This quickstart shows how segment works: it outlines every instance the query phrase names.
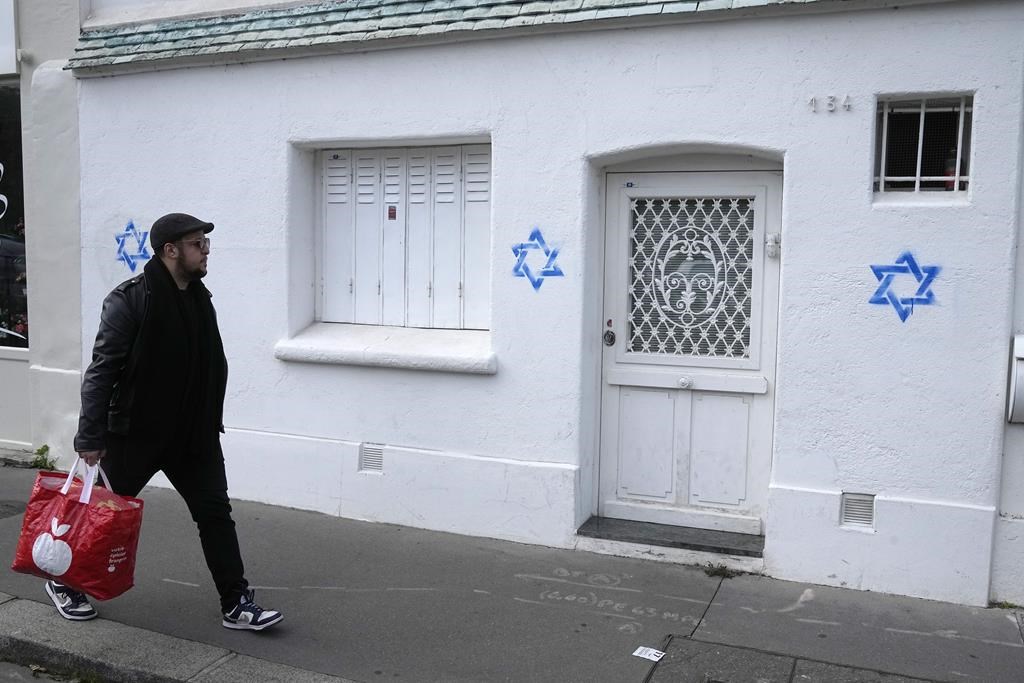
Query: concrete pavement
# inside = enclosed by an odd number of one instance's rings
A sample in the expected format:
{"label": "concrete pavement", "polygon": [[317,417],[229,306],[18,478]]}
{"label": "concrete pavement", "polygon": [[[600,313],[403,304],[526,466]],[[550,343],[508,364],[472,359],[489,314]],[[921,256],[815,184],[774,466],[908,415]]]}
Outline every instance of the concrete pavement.
{"label": "concrete pavement", "polygon": [[[265,633],[234,632],[221,627],[216,596],[202,557],[197,534],[183,503],[172,490],[148,489],[134,589],[111,601],[94,603],[102,618],[84,623],[67,622],[57,615],[37,578],[0,571],[0,649],[4,658],[124,681],[538,681],[681,682],[696,681],[900,681],[909,680],[1015,682],[1024,680],[1023,614],[1014,610],[972,608],[914,599],[786,582],[748,574],[729,578],[706,575],[700,568],[526,545],[340,519],[319,514],[238,501],[233,505],[247,571],[260,603],[285,612],[285,621]],[[0,557],[10,563],[35,471],[3,466],[0,471]],[[658,664],[632,654],[642,645],[667,652]]]}

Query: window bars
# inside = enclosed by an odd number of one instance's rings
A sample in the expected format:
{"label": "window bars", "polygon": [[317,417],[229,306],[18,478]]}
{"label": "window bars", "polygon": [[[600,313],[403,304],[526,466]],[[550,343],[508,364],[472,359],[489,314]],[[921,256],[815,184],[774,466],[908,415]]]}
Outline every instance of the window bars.
{"label": "window bars", "polygon": [[879,99],[877,115],[876,157],[874,190],[881,193],[894,192],[967,191],[970,181],[969,164],[973,110],[973,97],[968,95],[959,96],[896,100]]}

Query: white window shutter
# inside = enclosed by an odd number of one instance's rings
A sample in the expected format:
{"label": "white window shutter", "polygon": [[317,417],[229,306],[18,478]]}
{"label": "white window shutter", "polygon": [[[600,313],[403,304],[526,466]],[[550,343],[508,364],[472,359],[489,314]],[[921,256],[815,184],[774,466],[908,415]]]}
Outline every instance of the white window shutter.
{"label": "white window shutter", "polygon": [[433,204],[431,197],[431,151],[426,149],[409,150],[408,159],[407,255],[407,325],[414,327],[430,327],[432,323],[431,317]]}
{"label": "white window shutter", "polygon": [[322,320],[332,322],[352,322],[354,318],[354,207],[352,181],[351,152],[328,150],[323,153],[321,158],[323,227],[321,280],[322,292]]}
{"label": "white window shutter", "polygon": [[382,325],[404,326],[406,322],[406,194],[407,173],[405,150],[387,150],[383,157],[382,258],[381,280],[382,296]]}
{"label": "white window shutter", "polygon": [[489,144],[431,148],[332,150],[321,153],[323,246],[321,258],[321,317],[322,321],[458,329],[489,329],[490,317],[491,200],[492,170]]}
{"label": "white window shutter", "polygon": [[491,162],[490,145],[472,145],[463,148],[464,191],[464,229],[463,322],[462,327],[469,329],[489,329],[489,297],[491,202]]}
{"label": "white window shutter", "polygon": [[433,243],[433,313],[432,326],[436,328],[461,328],[462,217],[461,153],[458,148],[437,148],[433,155],[433,202],[434,220]]}
{"label": "white window shutter", "polygon": [[356,195],[355,218],[355,307],[354,322],[368,324],[379,324],[381,320],[380,291],[381,242],[383,205],[380,186],[381,172],[380,153],[375,150],[356,150],[353,154],[354,162]]}

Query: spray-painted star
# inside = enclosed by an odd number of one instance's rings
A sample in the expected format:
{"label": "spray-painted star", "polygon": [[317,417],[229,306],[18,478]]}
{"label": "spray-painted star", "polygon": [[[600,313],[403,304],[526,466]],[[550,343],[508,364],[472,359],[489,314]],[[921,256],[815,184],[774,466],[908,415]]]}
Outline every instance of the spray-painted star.
{"label": "spray-painted star", "polygon": [[[531,233],[527,242],[521,243],[512,247],[513,254],[517,257],[517,262],[513,268],[513,274],[517,277],[526,277],[535,290],[539,290],[545,277],[559,277],[565,275],[556,262],[559,250],[548,248],[539,228],[535,228]],[[546,258],[545,266],[539,270],[535,276],[525,261],[530,251],[541,250]]]}
{"label": "spray-painted star", "polygon": [[[118,244],[116,259],[124,262],[129,268],[131,272],[135,272],[138,262],[150,259],[150,255],[146,246],[148,231],[138,231],[130,219],[122,233],[115,235],[115,239]],[[134,240],[135,246],[126,249],[129,237]],[[130,249],[135,249],[134,253],[130,253]]]}
{"label": "spray-painted star", "polygon": [[[874,304],[891,305],[903,323],[912,313],[916,305],[931,305],[935,303],[935,296],[930,287],[940,271],[940,266],[919,266],[911,253],[907,251],[900,255],[892,265],[874,265],[870,266],[880,284],[868,303]],[[909,273],[917,281],[917,288],[913,296],[899,297],[893,292],[892,287],[895,276]]]}

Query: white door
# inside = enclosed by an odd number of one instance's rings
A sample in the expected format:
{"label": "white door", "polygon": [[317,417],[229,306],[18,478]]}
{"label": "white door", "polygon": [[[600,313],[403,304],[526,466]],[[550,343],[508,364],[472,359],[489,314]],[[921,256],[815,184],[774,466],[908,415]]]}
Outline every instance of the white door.
{"label": "white door", "polygon": [[762,533],[771,464],[779,273],[778,248],[781,220],[781,172],[725,172],[721,173],[609,173],[607,177],[605,294],[602,427],[599,512],[600,516],[754,534]]}

